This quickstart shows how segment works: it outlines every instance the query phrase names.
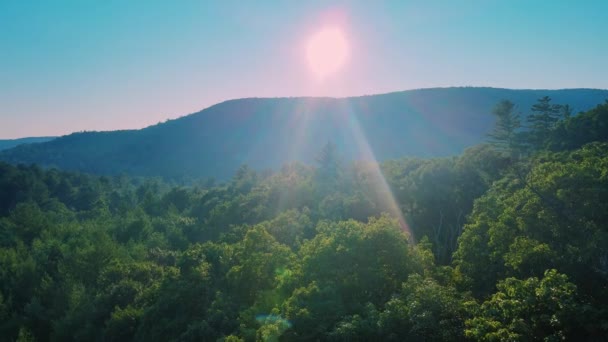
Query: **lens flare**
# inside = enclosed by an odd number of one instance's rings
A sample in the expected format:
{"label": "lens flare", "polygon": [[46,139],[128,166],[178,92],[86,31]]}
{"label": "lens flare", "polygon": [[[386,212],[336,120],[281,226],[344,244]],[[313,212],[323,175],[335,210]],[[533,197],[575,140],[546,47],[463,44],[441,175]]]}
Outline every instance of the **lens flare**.
{"label": "lens flare", "polygon": [[415,238],[412,231],[407,223],[398,203],[389,186],[380,168],[380,166],[374,154],[354,112],[348,102],[342,102],[344,107],[343,111],[350,130],[353,135],[362,159],[371,161],[369,165],[371,173],[371,180],[375,186],[372,190],[374,196],[378,202],[379,207],[397,219],[401,228],[408,236],[408,241],[413,244],[415,243]]}
{"label": "lens flare", "polygon": [[[310,152],[310,145],[316,145],[315,136],[310,133],[319,128],[314,122],[321,119],[313,117],[317,115],[327,115],[340,122],[336,126],[340,126],[339,132],[334,132],[334,137],[340,145],[350,143],[355,145],[357,153],[356,159],[368,161],[366,171],[368,176],[369,194],[374,200],[378,208],[396,218],[401,228],[407,234],[409,243],[415,243],[415,238],[383,173],[356,114],[349,101],[339,101],[336,106],[328,106],[329,103],[335,102],[322,99],[300,99],[291,112],[288,128],[292,137],[291,142],[287,148],[287,160],[297,160]],[[281,193],[278,203],[278,213],[284,209],[287,193]],[[367,111],[364,107],[358,110]],[[327,114],[318,114],[320,112]]]}
{"label": "lens flare", "polygon": [[349,50],[347,41],[340,29],[335,27],[329,27],[321,30],[314,34],[308,41],[306,54],[309,65],[311,69],[318,77],[322,79],[339,70],[345,63],[347,59]]}

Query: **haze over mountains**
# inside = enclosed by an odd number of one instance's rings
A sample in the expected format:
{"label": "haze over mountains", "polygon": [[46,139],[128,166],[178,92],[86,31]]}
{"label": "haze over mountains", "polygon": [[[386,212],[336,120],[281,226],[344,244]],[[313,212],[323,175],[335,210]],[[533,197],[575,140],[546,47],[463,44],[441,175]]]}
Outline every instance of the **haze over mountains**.
{"label": "haze over mountains", "polygon": [[55,138],[56,137],[27,137],[29,138],[9,139],[0,140],[0,151],[8,149],[24,144],[37,143],[49,141]]}
{"label": "haze over mountains", "polygon": [[312,162],[323,145],[330,141],[337,145],[345,160],[368,159],[384,160],[408,156],[429,157],[454,155],[462,152],[466,148],[482,141],[494,122],[491,110],[498,101],[505,99],[513,101],[525,117],[532,104],[541,96],[550,96],[555,104],[569,104],[576,113],[587,110],[608,99],[608,90],[588,89],[541,90],[518,90],[491,88],[464,87],[424,89],[349,98],[251,98],[226,101],[190,115],[139,130],[75,133],[45,142],[22,145],[0,152],[0,159],[13,163],[31,163],[99,174],[113,175],[123,173],[136,176],[160,176],[171,179],[202,177],[229,178],[240,165],[245,164],[256,169],[275,168],[292,161]]}

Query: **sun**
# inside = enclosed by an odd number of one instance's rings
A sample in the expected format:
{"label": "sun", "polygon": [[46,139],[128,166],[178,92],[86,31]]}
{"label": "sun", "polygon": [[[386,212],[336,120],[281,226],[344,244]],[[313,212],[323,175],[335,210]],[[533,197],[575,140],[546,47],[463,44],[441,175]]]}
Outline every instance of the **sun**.
{"label": "sun", "polygon": [[349,49],[347,41],[340,29],[335,27],[327,27],[313,34],[308,41],[306,53],[310,69],[318,78],[323,79],[336,72],[343,67],[348,57]]}

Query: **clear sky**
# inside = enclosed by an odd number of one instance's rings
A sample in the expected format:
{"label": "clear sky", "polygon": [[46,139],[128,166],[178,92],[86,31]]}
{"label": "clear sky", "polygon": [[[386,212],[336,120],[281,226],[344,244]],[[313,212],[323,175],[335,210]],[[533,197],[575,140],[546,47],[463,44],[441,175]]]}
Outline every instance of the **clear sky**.
{"label": "clear sky", "polygon": [[[556,0],[398,1],[243,1],[76,0],[70,1],[0,0],[0,138],[67,134],[74,131],[139,128],[197,111],[221,101],[235,98],[315,95],[344,96],[370,94],[425,87],[470,85],[515,88],[608,88],[608,0],[560,1]],[[341,65],[326,76],[315,75],[308,60],[311,37],[326,27],[339,30],[348,48],[346,60],[334,61]]]}

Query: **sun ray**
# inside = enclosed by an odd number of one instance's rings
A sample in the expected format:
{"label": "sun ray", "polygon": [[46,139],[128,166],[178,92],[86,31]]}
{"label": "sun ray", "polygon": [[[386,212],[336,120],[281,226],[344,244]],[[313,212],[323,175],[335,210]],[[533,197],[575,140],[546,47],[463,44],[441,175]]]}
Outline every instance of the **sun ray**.
{"label": "sun ray", "polygon": [[360,159],[370,161],[369,166],[374,182],[377,186],[373,188],[374,195],[379,202],[381,209],[387,212],[398,220],[401,229],[409,235],[408,241],[413,244],[415,243],[415,237],[408,224],[392,191],[389,186],[377,160],[354,111],[349,101],[342,101],[343,114],[345,119],[357,145],[357,149],[360,154]]}

